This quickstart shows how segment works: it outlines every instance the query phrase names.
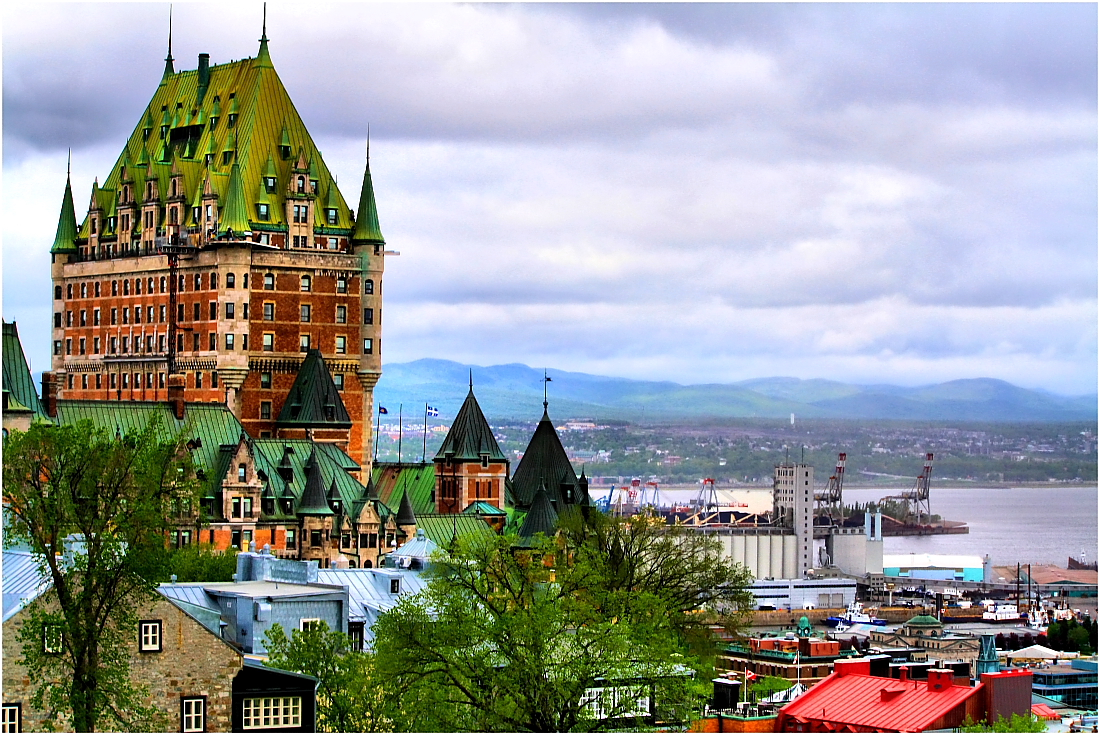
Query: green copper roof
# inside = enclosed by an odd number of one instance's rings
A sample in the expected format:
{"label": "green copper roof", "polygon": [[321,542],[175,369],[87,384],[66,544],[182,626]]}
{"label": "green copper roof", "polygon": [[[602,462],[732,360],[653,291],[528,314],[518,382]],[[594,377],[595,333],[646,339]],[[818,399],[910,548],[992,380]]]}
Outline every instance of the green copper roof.
{"label": "green copper roof", "polygon": [[505,516],[506,512],[489,503],[484,501],[475,501],[465,508],[462,512],[467,514],[482,515]]}
{"label": "green copper roof", "polygon": [[221,210],[218,226],[220,235],[232,230],[235,235],[250,233],[250,229],[248,216],[249,208],[246,202],[243,182],[239,164],[234,161],[231,171],[226,199]]}
{"label": "green copper roof", "polygon": [[2,381],[2,387],[9,397],[9,410],[17,409],[12,403],[12,399],[25,408],[32,411],[38,416],[45,417],[45,412],[37,394],[25,355],[22,348],[15,322],[2,322],[2,329]]}
{"label": "green copper roof", "polygon": [[351,428],[351,420],[319,350],[311,349],[304,360],[276,422],[278,426],[295,427]]}
{"label": "green copper roof", "polygon": [[369,243],[385,244],[380,229],[368,158],[365,168],[359,203],[355,221],[355,227],[351,240]]}
{"label": "green copper roof", "polygon": [[905,625],[930,626],[938,626],[942,625],[941,621],[932,616],[926,615],[918,615],[906,621]]}
{"label": "green copper roof", "polygon": [[533,502],[527,514],[519,531],[519,535],[524,538],[531,538],[539,532],[549,536],[554,534],[557,526],[558,516],[549,499],[545,484],[539,486],[539,488],[535,495]]}
{"label": "green copper roof", "polygon": [[403,496],[408,495],[415,515],[419,518],[425,514],[435,513],[436,507],[432,498],[436,483],[435,468],[433,464],[413,463],[384,463],[380,462],[373,465],[371,485],[388,507],[396,507]]}
{"label": "green copper roof", "polygon": [[[307,161],[312,160],[318,182],[318,197],[322,197],[335,182],[272,64],[265,37],[257,58],[209,66],[209,81],[200,100],[198,69],[178,71],[167,76],[155,91],[109,175],[103,180],[103,188],[118,191],[124,160],[136,161],[138,169],[150,164],[149,173],[158,180],[162,197],[166,192],[171,165],[159,162],[165,143],[172,153],[163,159],[177,162],[183,175],[183,192],[195,192],[207,172],[202,152],[215,153],[210,172],[228,178],[231,164],[222,162],[221,151],[234,149],[233,138],[239,138],[235,160],[240,165],[244,197],[252,197],[271,157],[277,172],[277,201],[272,203],[266,226],[286,227],[285,197],[295,159],[283,160],[280,145],[303,151]],[[353,226],[350,208],[337,188],[333,198],[338,202],[336,227],[350,230]],[[223,108],[238,115],[232,128],[226,115],[221,115]],[[171,130],[172,118],[179,109],[181,125]],[[163,142],[157,119],[170,128]],[[245,209],[247,219],[255,216],[254,205]],[[200,125],[183,125],[204,119],[210,121]],[[192,199],[186,203],[189,208],[200,204]],[[144,140],[144,128],[150,129],[148,140]],[[215,187],[220,194],[225,194],[225,187]],[[224,208],[227,202],[219,200],[219,207]]]}
{"label": "green copper roof", "polygon": [[455,537],[478,537],[489,538],[496,534],[485,520],[476,516],[460,514],[426,514],[417,516],[417,529],[423,529],[427,537],[441,547],[448,548]]}
{"label": "green copper roof", "polygon": [[62,205],[54,241],[50,252],[54,254],[78,252],[75,242],[78,233],[71,187],[71,178],[67,175]]}
{"label": "green copper roof", "polygon": [[327,499],[323,484],[323,480],[319,464],[316,458],[316,450],[313,451],[306,465],[306,483],[304,492],[297,510],[298,515],[334,515]]}
{"label": "green copper roof", "polygon": [[[517,508],[526,509],[532,504],[540,486],[545,483],[547,495],[557,509],[567,502],[571,504],[584,502],[584,498],[580,497],[578,480],[555,429],[544,407],[544,413],[513,475],[513,488]],[[573,491],[573,498],[568,498],[562,493]]]}
{"label": "green copper roof", "polygon": [[499,446],[487,421],[477,402],[471,385],[470,390],[435,458],[439,460],[449,457],[460,460],[480,460],[483,455],[488,455],[489,459],[495,461],[507,461]]}
{"label": "green copper roof", "polygon": [[[320,486],[329,490],[323,494],[327,503],[328,499],[339,500],[343,512],[357,513],[366,499],[366,488],[348,472],[359,470],[359,465],[335,445],[324,443],[315,444],[307,439],[286,439],[266,438],[253,441],[254,456],[258,472],[265,485],[265,492],[284,501],[290,499],[292,511],[286,514],[281,503],[277,504],[276,515],[292,515],[303,504],[308,482],[308,467],[311,456],[320,474]],[[378,511],[384,515],[389,512],[381,507]],[[336,490],[335,497],[332,490],[335,484]]]}

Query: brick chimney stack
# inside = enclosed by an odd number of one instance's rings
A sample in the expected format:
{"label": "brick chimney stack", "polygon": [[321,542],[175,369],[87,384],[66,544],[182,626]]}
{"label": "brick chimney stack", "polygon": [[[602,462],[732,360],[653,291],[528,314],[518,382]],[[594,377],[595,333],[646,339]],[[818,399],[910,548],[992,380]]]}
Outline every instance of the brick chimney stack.
{"label": "brick chimney stack", "polygon": [[43,371],[41,379],[42,390],[41,397],[44,409],[47,415],[54,419],[57,415],[57,407],[59,387],[59,382],[58,377],[53,371]]}
{"label": "brick chimney stack", "polygon": [[184,396],[186,379],[184,375],[178,374],[170,374],[168,377],[168,400],[172,407],[174,415],[179,420],[183,420],[185,413],[185,401]]}

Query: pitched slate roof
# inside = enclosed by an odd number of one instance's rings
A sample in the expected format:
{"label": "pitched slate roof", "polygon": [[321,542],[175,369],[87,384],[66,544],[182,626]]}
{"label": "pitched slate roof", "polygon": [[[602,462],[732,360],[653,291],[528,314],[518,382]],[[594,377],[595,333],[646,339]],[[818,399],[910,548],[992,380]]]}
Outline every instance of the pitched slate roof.
{"label": "pitched slate roof", "polygon": [[[271,62],[266,38],[256,58],[210,65],[204,85],[198,69],[166,72],[101,188],[116,202],[126,168],[129,180],[144,180],[146,164],[163,197],[168,193],[173,164],[182,176],[183,191],[188,194],[186,225],[192,225],[191,208],[197,204],[193,196],[209,173],[214,190],[225,204],[232,165],[239,162],[248,229],[286,230],[286,190],[301,156],[307,163],[308,176],[317,182],[317,205],[335,200],[336,223],[319,228],[331,234],[351,234],[354,224],[351,212]],[[258,220],[256,196],[269,159],[273,159],[277,180],[267,220]],[[88,237],[89,222],[85,218],[78,237]],[[228,163],[221,155],[226,151],[236,151]],[[138,185],[134,194],[143,195],[145,187]],[[205,153],[213,153],[211,164],[206,164]],[[236,115],[232,128],[228,116]],[[316,221],[328,223],[326,218],[319,216]]]}
{"label": "pitched slate roof", "polygon": [[[20,406],[33,412],[38,416],[45,418],[45,411],[39,399],[19,337],[16,322],[3,322],[2,329],[2,388],[8,399],[8,408],[17,410]],[[13,398],[19,405],[12,405]]]}
{"label": "pitched slate roof", "polygon": [[305,358],[277,419],[276,424],[283,427],[348,428],[353,424],[319,350],[311,348]]}
{"label": "pitched slate roof", "polygon": [[390,463],[378,462],[373,465],[371,481],[379,497],[390,507],[396,507],[406,492],[409,496],[413,511],[418,518],[424,514],[434,513],[436,509],[432,496],[436,485],[435,468],[433,464],[415,463]]}
{"label": "pitched slate roof", "polygon": [[483,455],[487,455],[491,461],[507,461],[497,442],[489,425],[476,399],[471,385],[469,392],[435,458],[441,460],[449,457],[459,460],[480,460]]}
{"label": "pitched slate roof", "polygon": [[556,431],[544,407],[544,413],[512,477],[513,491],[517,508],[524,509],[530,508],[540,487],[544,483],[549,498],[556,508],[562,508],[566,501],[561,489],[563,485],[573,488],[574,496],[570,502],[579,503],[585,499],[579,497],[578,479],[567,456]]}
{"label": "pitched slate roof", "polygon": [[519,530],[519,536],[530,539],[539,533],[549,536],[555,533],[558,519],[558,515],[552,506],[544,484],[537,491],[533,502]]}

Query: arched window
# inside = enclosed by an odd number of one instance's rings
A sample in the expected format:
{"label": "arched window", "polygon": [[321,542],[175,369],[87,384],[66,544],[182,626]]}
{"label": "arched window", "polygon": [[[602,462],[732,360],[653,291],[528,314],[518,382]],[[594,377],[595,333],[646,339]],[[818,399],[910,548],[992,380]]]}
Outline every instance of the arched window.
{"label": "arched window", "polygon": [[54,289],[54,296],[55,300],[62,300],[62,287],[58,284]]}
{"label": "arched window", "polygon": [[166,289],[166,278],[162,276],[159,281],[159,289],[160,293],[165,293]]}
{"label": "arched window", "polygon": [[134,282],[134,288],[136,296],[142,294],[142,281],[140,278],[136,278]]}
{"label": "arched window", "polygon": [[111,296],[118,296],[118,284],[117,280],[112,280],[111,285]]}
{"label": "arched window", "polygon": [[226,288],[235,288],[235,274],[229,272],[226,276]]}
{"label": "arched window", "polygon": [[299,176],[297,180],[297,193],[305,193],[305,177]]}
{"label": "arched window", "polygon": [[374,281],[371,279],[364,279],[364,294],[374,294]]}
{"label": "arched window", "polygon": [[310,275],[302,275],[301,278],[301,291],[306,292],[311,291],[312,280]]}
{"label": "arched window", "polygon": [[197,291],[202,290],[202,277],[200,273],[196,273],[194,276],[194,289]]}
{"label": "arched window", "polygon": [[82,298],[87,298],[87,286],[84,282],[80,286],[81,299]]}
{"label": "arched window", "polygon": [[70,301],[73,297],[73,286],[71,283],[66,285],[66,298]]}
{"label": "arched window", "polygon": [[122,283],[123,283],[123,295],[129,295],[130,291],[130,283],[129,279],[124,279]]}
{"label": "arched window", "polygon": [[151,277],[149,277],[147,283],[147,294],[154,294],[154,279]]}
{"label": "arched window", "polygon": [[244,289],[248,289],[249,285],[249,275],[250,274],[246,273],[243,276],[243,287]]}
{"label": "arched window", "polygon": [[174,177],[171,181],[170,196],[175,197],[177,194],[177,181]]}

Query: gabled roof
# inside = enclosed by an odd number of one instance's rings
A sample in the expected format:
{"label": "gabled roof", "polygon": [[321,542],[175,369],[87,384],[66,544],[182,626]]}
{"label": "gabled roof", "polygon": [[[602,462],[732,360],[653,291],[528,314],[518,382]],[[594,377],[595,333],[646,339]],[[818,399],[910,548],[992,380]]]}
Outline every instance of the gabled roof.
{"label": "gabled roof", "polygon": [[39,399],[18,334],[16,323],[2,322],[2,341],[0,359],[2,363],[2,387],[9,400],[9,407],[16,408],[10,404],[13,399],[24,408],[32,411],[38,416],[45,418],[45,411]]}
{"label": "gabled roof", "polygon": [[414,514],[419,518],[424,514],[434,513],[436,509],[432,496],[436,483],[435,468],[433,464],[415,463],[394,463],[378,462],[373,465],[371,482],[378,495],[387,506],[395,509],[404,494],[408,493]]}
{"label": "gabled roof", "polygon": [[28,551],[5,549],[2,554],[2,567],[0,573],[3,588],[2,605],[3,621],[7,621],[29,603],[51,587],[52,581],[48,573],[43,572],[35,555]]}
{"label": "gabled roof", "polygon": [[566,503],[561,491],[561,485],[575,487],[575,494],[572,503],[581,503],[584,499],[575,496],[579,494],[578,479],[562,445],[559,437],[544,407],[544,413],[512,477],[513,487],[517,507],[523,509],[530,507],[540,486],[544,484],[549,498],[558,509]]}
{"label": "gabled roof", "polygon": [[506,512],[485,501],[475,501],[465,508],[462,512],[468,514],[498,516],[507,516]]}
{"label": "gabled roof", "polygon": [[288,394],[275,424],[282,427],[349,428],[353,424],[319,350],[310,349]]}
{"label": "gabled roof", "polygon": [[456,536],[461,537],[482,537],[487,538],[497,535],[484,519],[475,516],[463,514],[425,514],[417,516],[418,531],[423,530],[426,536],[439,546],[446,548],[450,546]]}
{"label": "gabled roof", "polygon": [[[268,221],[250,220],[257,215],[253,201],[246,202],[250,228],[286,229],[285,199],[299,149],[312,164],[311,175],[317,179],[317,195],[321,197],[336,183],[271,62],[267,39],[262,39],[257,57],[209,66],[207,83],[202,86],[198,69],[167,72],[137,122],[118,159],[101,186],[118,192],[122,165],[125,160],[136,162],[143,169],[147,163],[164,196],[173,163],[181,170],[185,193],[193,193],[208,171],[227,179],[232,162],[226,164],[220,154],[237,144],[235,162],[239,162],[245,198],[254,196],[270,155],[277,171],[276,200],[271,207]],[[336,188],[337,223],[326,228],[351,233],[353,225],[351,209]],[[215,155],[208,168],[205,161],[207,151]],[[282,145],[290,149],[290,157],[282,155]],[[162,125],[168,128],[165,139],[160,138]],[[86,220],[80,234],[87,237]],[[229,115],[237,115],[230,128]],[[224,196],[225,186],[215,188]],[[194,200],[187,202],[188,207],[198,204]]]}
{"label": "gabled roof", "polygon": [[497,442],[489,425],[476,399],[471,385],[469,392],[438,452],[435,456],[435,460],[442,460],[448,457],[458,460],[480,460],[483,455],[487,455],[490,461],[507,461]]}

